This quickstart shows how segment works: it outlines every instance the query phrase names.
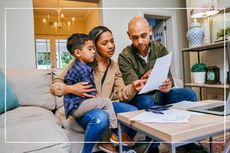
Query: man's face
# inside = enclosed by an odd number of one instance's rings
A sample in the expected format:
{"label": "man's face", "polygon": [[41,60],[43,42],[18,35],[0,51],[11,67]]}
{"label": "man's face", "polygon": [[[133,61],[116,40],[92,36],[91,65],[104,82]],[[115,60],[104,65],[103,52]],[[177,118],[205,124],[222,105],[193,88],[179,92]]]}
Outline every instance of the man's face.
{"label": "man's face", "polygon": [[139,22],[141,23],[134,24],[130,26],[128,33],[129,37],[133,44],[138,50],[140,52],[147,52],[148,50],[148,48],[150,40],[150,36],[152,35],[152,31],[151,26],[150,28],[147,24],[143,23]]}

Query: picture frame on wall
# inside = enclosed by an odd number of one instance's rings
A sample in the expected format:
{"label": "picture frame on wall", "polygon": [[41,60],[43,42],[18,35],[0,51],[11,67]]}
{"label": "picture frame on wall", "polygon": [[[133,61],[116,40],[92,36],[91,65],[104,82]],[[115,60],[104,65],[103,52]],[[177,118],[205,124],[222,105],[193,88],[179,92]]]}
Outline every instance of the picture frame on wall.
{"label": "picture frame on wall", "polygon": [[216,66],[209,66],[207,67],[206,76],[206,83],[209,84],[220,84],[220,69]]}

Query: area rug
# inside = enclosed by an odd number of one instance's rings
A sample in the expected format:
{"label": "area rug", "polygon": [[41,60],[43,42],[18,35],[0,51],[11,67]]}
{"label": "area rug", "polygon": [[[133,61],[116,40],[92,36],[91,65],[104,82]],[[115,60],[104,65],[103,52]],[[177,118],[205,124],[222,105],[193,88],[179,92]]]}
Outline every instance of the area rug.
{"label": "area rug", "polygon": [[[213,148],[212,152],[215,153],[222,153],[224,149],[226,146],[226,145],[230,140],[230,133],[227,133],[226,136],[226,142],[224,142],[224,135],[220,135],[220,136],[213,137],[213,138],[212,142],[213,140],[212,146],[213,144]],[[198,143],[200,144],[209,152],[210,152],[209,147],[209,139],[206,139]],[[188,153],[190,152],[182,151],[182,149],[177,149],[177,151],[175,152],[180,153]],[[169,153],[169,151],[162,151],[164,152],[160,152],[163,153]],[[198,151],[197,153],[199,153]],[[230,153],[229,151],[228,153]]]}
{"label": "area rug", "polygon": [[[216,153],[222,153],[224,149],[226,146],[226,145],[230,140],[230,133],[227,133],[226,135],[226,139],[225,141],[227,142],[224,142],[224,135],[213,137],[213,145],[212,143],[213,147],[213,151],[211,152]],[[209,152],[209,143],[206,143],[209,141],[207,140],[201,143]]]}

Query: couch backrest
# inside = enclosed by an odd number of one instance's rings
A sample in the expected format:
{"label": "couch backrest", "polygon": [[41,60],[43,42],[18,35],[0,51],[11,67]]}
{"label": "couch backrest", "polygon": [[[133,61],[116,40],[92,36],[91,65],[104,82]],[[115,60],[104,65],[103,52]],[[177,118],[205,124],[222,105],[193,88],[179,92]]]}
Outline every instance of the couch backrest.
{"label": "couch backrest", "polygon": [[13,89],[18,99],[21,106],[36,106],[45,108],[50,110],[54,110],[56,106],[55,101],[55,97],[49,93],[49,88],[52,81],[51,74],[51,70],[44,70],[21,68],[7,68],[6,73],[6,77],[9,83]]}

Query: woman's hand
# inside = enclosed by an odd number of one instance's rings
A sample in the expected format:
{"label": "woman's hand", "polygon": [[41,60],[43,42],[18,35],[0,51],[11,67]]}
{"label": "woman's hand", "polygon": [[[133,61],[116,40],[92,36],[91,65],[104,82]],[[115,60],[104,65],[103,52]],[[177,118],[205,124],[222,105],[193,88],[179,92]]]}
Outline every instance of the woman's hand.
{"label": "woman's hand", "polygon": [[168,80],[167,78],[167,80],[163,82],[163,83],[159,88],[160,91],[166,93],[170,91],[171,89],[172,83],[169,78]]}
{"label": "woman's hand", "polygon": [[133,84],[133,88],[138,92],[143,88],[147,80],[148,79],[139,79],[141,80],[137,80],[132,83]]}
{"label": "woman's hand", "polygon": [[140,78],[143,79],[148,79],[152,71],[152,69],[148,71]]}
{"label": "woman's hand", "polygon": [[96,89],[92,89],[92,85],[88,85],[88,82],[79,82],[81,83],[77,83],[73,85],[65,85],[64,90],[65,94],[66,94],[70,93],[78,96],[84,98],[92,98],[96,96],[87,94],[89,92],[96,91]]}

